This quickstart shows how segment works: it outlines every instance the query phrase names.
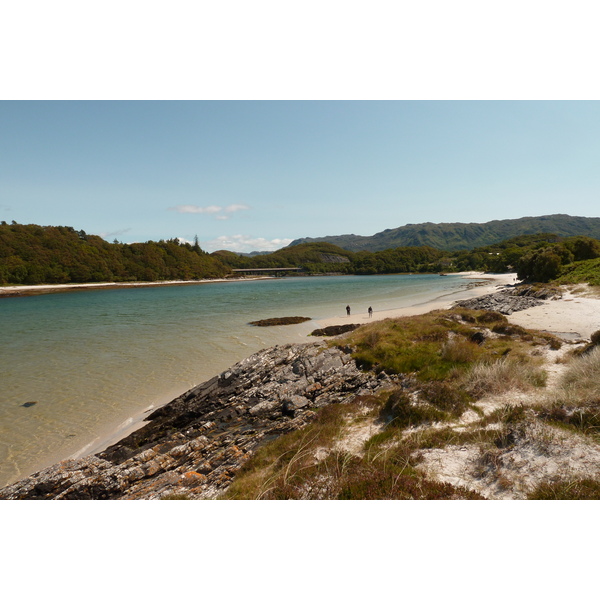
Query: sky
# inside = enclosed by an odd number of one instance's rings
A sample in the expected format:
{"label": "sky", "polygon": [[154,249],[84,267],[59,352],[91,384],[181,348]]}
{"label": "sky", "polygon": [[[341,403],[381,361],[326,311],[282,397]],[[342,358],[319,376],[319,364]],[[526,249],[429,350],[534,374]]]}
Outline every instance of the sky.
{"label": "sky", "polygon": [[47,225],[67,225],[113,241],[130,242],[176,238],[192,241],[197,234],[201,247],[210,252],[221,249],[243,252],[274,250],[297,238],[345,234],[372,235],[387,228],[422,222],[482,222],[559,213],[590,217],[600,217],[600,102],[590,101],[4,101],[0,102],[0,220]]}

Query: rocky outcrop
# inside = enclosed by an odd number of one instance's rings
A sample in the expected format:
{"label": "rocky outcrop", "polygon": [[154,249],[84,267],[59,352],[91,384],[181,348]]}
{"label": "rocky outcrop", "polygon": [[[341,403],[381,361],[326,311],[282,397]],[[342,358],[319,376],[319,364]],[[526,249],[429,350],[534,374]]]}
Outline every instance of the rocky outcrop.
{"label": "rocky outcrop", "polygon": [[101,453],[80,459],[64,461],[0,490],[0,499],[156,499],[180,494],[190,498],[215,498],[228,487],[234,475],[260,445],[285,433],[302,427],[314,419],[316,409],[328,404],[350,401],[357,395],[372,393],[392,385],[390,377],[360,371],[346,349],[328,348],[324,342],[309,344],[280,346],[258,352],[217,376],[195,387],[147,417],[148,424]]}
{"label": "rocky outcrop", "polygon": [[335,325],[326,327],[321,329],[316,329],[309,335],[317,337],[328,337],[341,335],[341,334],[350,332],[356,329],[361,325],[358,324],[346,324],[342,325]]}
{"label": "rocky outcrop", "polygon": [[293,317],[285,317],[273,318],[262,320],[257,321],[249,322],[249,325],[265,327],[270,326],[274,326],[296,324],[303,323],[312,319],[308,317],[303,317],[295,316]]}
{"label": "rocky outcrop", "polygon": [[545,300],[560,298],[561,294],[560,290],[553,288],[536,288],[530,285],[521,285],[502,290],[496,293],[456,302],[454,306],[475,310],[488,310],[498,312],[505,315],[509,315],[515,312],[528,309],[543,304]]}

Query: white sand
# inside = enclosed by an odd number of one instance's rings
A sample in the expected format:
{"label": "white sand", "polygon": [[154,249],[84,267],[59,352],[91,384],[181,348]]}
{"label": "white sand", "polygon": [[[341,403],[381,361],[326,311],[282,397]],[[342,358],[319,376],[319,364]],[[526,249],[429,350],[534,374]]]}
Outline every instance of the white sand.
{"label": "white sand", "polygon": [[267,276],[254,276],[252,277],[237,277],[214,279],[190,280],[177,280],[146,282],[121,282],[87,283],[53,284],[29,285],[22,285],[0,286],[0,296],[5,295],[11,295],[19,293],[30,293],[38,291],[53,292],[57,292],[68,291],[83,288],[91,289],[114,288],[143,287],[183,285],[191,285],[209,283],[214,283],[263,279],[270,279],[273,277]]}
{"label": "white sand", "polygon": [[563,297],[559,300],[547,301],[542,305],[514,313],[509,317],[510,321],[523,327],[557,333],[567,333],[576,338],[577,337],[588,340],[593,332],[600,329],[600,299],[596,298],[577,296],[563,288]]}
{"label": "white sand", "polygon": [[329,326],[353,323],[361,325],[372,321],[423,314],[438,309],[448,309],[457,301],[494,293],[507,286],[515,284],[515,274],[486,274],[475,272],[465,272],[460,274],[466,279],[489,280],[488,284],[475,287],[466,290],[462,290],[425,303],[403,308],[379,311],[375,310],[371,319],[367,313],[338,316],[320,320],[316,322],[318,328],[324,328]]}

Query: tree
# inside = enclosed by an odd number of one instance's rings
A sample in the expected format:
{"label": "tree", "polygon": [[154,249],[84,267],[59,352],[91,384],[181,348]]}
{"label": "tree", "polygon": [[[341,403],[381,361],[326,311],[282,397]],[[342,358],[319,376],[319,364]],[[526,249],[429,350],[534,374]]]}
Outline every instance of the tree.
{"label": "tree", "polygon": [[572,253],[575,261],[587,260],[600,257],[600,242],[592,238],[580,236],[582,237],[569,238],[571,239],[565,241],[565,244]]}
{"label": "tree", "polygon": [[[562,257],[558,247],[549,247],[547,248],[539,249],[527,254],[520,259],[518,264],[517,273],[518,277],[523,280],[533,282],[547,283],[558,276],[562,265],[567,264],[568,256],[563,253]],[[564,263],[562,259],[566,259]]]}

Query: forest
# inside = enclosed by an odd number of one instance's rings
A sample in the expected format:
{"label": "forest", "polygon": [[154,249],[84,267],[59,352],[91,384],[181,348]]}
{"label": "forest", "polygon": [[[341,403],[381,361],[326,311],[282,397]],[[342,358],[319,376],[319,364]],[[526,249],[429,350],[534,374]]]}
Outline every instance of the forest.
{"label": "forest", "polygon": [[585,236],[562,237],[555,234],[541,233],[516,236],[492,245],[466,250],[452,251],[436,249],[430,246],[407,246],[373,252],[364,250],[353,252],[326,242],[304,243],[286,247],[269,254],[248,256],[222,250],[209,254],[201,249],[197,237],[192,245],[176,239],[127,244],[116,241],[109,243],[100,237],[72,227],[11,224],[2,221],[0,225],[0,285],[23,285],[75,283],[188,280],[211,279],[238,275],[233,269],[301,268],[304,275],[331,274],[348,274],[363,275],[405,273],[448,273],[465,271],[516,272],[521,280],[532,282],[546,282],[577,283],[586,281],[600,286],[600,240]]}
{"label": "forest", "polygon": [[177,280],[187,280],[224,277],[231,270],[220,261],[201,250],[198,244],[182,244],[176,239],[165,241],[128,244],[107,242],[98,236],[86,234],[83,230],[77,231],[71,227],[10,224],[2,223],[0,227],[0,284],[20,284],[110,282]]}

